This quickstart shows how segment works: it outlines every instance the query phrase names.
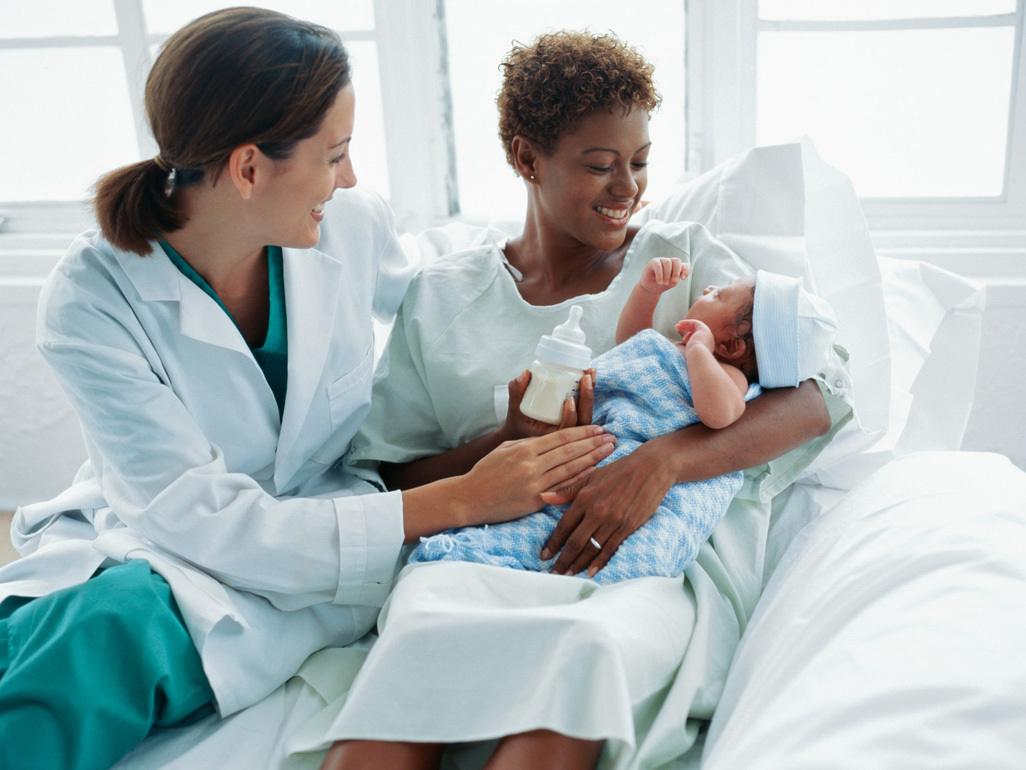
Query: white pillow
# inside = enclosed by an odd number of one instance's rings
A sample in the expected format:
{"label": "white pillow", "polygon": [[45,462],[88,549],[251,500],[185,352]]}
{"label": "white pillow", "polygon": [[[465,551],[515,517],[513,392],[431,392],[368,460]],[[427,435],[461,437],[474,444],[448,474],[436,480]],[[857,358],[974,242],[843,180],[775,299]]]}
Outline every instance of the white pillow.
{"label": "white pillow", "polygon": [[702,770],[767,770],[953,768],[1019,769],[1026,754],[1026,611],[1026,475],[999,454],[924,451],[892,462],[853,490],[840,504],[801,530],[768,584],[735,656],[705,744]]}
{"label": "white pillow", "polygon": [[983,313],[985,306],[985,290],[980,284],[923,262],[879,257],[887,319],[891,369],[890,411],[887,431],[875,444],[856,455],[830,444],[802,478],[810,482],[837,489],[849,489],[895,457],[921,450],[959,450],[975,392]]}
{"label": "white pillow", "polygon": [[833,307],[839,323],[837,341],[850,352],[857,420],[830,442],[835,454],[850,455],[869,444],[887,428],[890,403],[890,358],[880,271],[862,210],[849,178],[822,161],[808,138],[789,143],[757,147],[725,162],[639,212],[638,220],[697,221],[756,268],[803,278],[807,288],[825,298]]}

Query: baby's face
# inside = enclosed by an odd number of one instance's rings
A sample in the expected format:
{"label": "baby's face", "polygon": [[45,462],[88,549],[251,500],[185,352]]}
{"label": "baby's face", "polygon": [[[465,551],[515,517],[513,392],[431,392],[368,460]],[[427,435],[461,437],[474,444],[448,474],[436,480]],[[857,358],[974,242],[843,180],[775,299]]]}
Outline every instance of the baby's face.
{"label": "baby's face", "polygon": [[737,321],[746,306],[751,303],[755,280],[755,275],[738,279],[722,287],[708,286],[703,292],[702,296],[696,300],[687,313],[686,318],[701,321],[709,327],[717,343],[736,336]]}

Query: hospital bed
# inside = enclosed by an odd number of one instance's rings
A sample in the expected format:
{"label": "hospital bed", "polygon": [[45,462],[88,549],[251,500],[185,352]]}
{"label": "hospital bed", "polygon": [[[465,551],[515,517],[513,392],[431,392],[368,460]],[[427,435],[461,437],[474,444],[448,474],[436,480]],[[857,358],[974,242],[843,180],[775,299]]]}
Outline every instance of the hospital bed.
{"label": "hospital bed", "polygon": [[[699,221],[756,267],[803,277],[834,306],[839,322],[839,341],[850,353],[856,415],[794,484],[775,498],[763,572],[765,590],[746,626],[714,717],[694,750],[668,767],[707,770],[857,768],[1026,768],[1026,474],[999,454],[958,452],[971,406],[985,297],[983,287],[924,263],[876,257],[858,201],[846,176],[821,161],[809,140],[754,149],[727,162],[644,208],[638,218]],[[121,770],[163,768],[317,768],[321,755],[293,752],[325,703],[339,695],[310,685],[325,678],[297,676],[259,703],[223,721],[211,717],[190,727],[159,731],[117,766]],[[506,226],[451,224],[405,240],[423,259],[505,234]],[[340,692],[364,657],[367,642],[314,662],[337,670]]]}

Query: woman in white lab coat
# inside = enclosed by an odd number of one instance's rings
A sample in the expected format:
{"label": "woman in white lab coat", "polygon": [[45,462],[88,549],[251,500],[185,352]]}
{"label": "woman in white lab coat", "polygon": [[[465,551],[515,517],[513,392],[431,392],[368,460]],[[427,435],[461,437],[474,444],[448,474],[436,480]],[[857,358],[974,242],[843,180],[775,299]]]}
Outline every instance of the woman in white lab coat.
{"label": "woman in white lab coat", "polygon": [[[146,107],[160,155],[106,175],[97,185],[98,229],[81,235],[50,277],[40,299],[38,343],[80,418],[89,457],[72,486],[57,498],[18,510],[11,535],[23,556],[0,573],[0,767],[109,767],[155,725],[173,724],[216,708],[224,716],[254,703],[289,678],[312,651],[355,641],[370,629],[390,588],[402,543],[460,524],[507,520],[535,509],[609,452],[610,441],[589,426],[503,446],[463,476],[401,492],[379,493],[374,479],[350,476],[338,462],[368,409],[373,361],[372,317],[391,318],[412,272],[394,235],[391,215],[379,197],[357,190],[348,150],[354,122],[354,95],[346,51],[333,32],[268,11],[234,8],[202,17],[170,37],[147,79]],[[337,220],[330,244],[317,245],[324,216]]]}

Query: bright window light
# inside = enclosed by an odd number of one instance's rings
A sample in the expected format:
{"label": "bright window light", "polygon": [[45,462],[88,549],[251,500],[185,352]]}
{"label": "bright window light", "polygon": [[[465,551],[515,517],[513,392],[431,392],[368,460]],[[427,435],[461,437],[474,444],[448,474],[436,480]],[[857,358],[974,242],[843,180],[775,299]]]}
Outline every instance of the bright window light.
{"label": "bright window light", "polygon": [[[289,0],[274,2],[242,0],[235,4],[275,10],[334,29],[369,30],[374,29],[373,0],[350,0],[330,2],[323,0]],[[234,4],[217,0],[144,0],[143,7],[148,27],[151,33],[168,35],[192,20],[217,9],[228,7]]]}
{"label": "bright window light", "polygon": [[1015,0],[759,0],[759,15],[762,19],[785,20],[851,20],[921,18],[942,18],[980,16],[1015,13]]}
{"label": "bright window light", "polygon": [[0,38],[10,38],[43,37],[73,35],[113,35],[117,33],[117,24],[112,0],[3,0],[0,4]]}
{"label": "bright window light", "polygon": [[626,13],[622,0],[555,2],[551,0],[520,0],[515,3],[493,3],[476,0],[447,0],[445,5],[459,196],[463,214],[473,218],[495,217],[522,218],[526,196],[521,182],[508,165],[497,135],[497,113],[494,100],[502,82],[499,65],[514,40],[528,43],[541,33],[564,28],[576,29],[589,28],[596,33],[612,29],[623,40],[636,48],[654,64],[656,83],[663,97],[663,104],[654,115],[650,127],[652,141],[647,198],[654,199],[676,182],[684,169],[684,69],[683,65],[684,5],[680,0],[651,0],[645,3],[645,13]]}
{"label": "bright window light", "polygon": [[848,172],[859,196],[871,198],[936,198],[999,197],[1004,191],[1015,30],[1009,26],[923,29],[836,31],[763,31],[758,38],[757,113],[757,143],[771,143],[809,134],[825,160]]}
{"label": "bright window light", "polygon": [[368,41],[354,41],[345,43],[351,58],[356,103],[355,122],[350,151],[354,170],[360,184],[371,188],[386,199],[390,196],[383,113],[377,43]]}
{"label": "bright window light", "polygon": [[[0,40],[14,41],[0,48],[0,105],[13,105],[0,123],[0,202],[53,201],[80,201],[88,198],[99,175],[140,159],[123,53],[116,45],[118,29],[113,0],[0,0]],[[275,9],[337,29],[345,40],[347,31],[359,30],[358,40],[347,41],[358,91],[357,125],[353,143],[354,163],[359,178],[387,198],[389,193],[377,45],[373,38],[373,0],[348,0],[344,3],[319,0],[283,0],[252,4]],[[231,5],[217,0],[143,0],[144,16],[152,41],[166,36],[189,21],[212,10]],[[62,37],[82,38],[85,45],[69,45]]]}
{"label": "bright window light", "polygon": [[[0,201],[80,200],[87,197],[98,176],[116,167],[138,160],[138,149],[121,51],[111,47],[0,50],[0,99],[1,105],[20,105],[16,111],[7,111],[0,125]],[[10,78],[6,73],[32,74]]]}

